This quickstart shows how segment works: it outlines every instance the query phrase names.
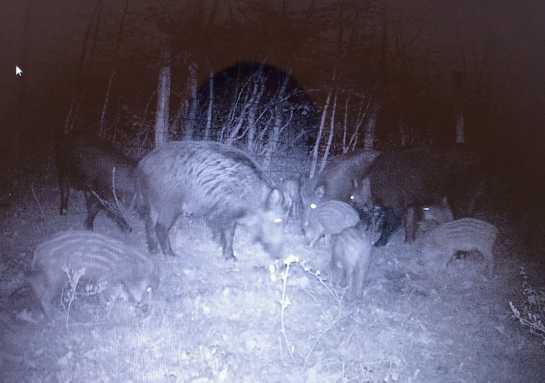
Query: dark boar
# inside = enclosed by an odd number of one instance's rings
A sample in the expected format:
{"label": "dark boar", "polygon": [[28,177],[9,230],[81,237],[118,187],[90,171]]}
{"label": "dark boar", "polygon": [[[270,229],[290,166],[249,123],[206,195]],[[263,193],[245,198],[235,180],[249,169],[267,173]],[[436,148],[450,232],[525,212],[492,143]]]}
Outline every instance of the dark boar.
{"label": "dark boar", "polygon": [[303,216],[305,223],[308,218],[311,209],[326,201],[335,200],[346,202],[350,202],[350,198],[352,194],[354,182],[363,178],[363,175],[379,153],[375,151],[359,150],[344,154],[336,157],[331,160],[320,175],[310,180],[303,186],[302,191],[303,207],[304,211]]}
{"label": "dark boar", "polygon": [[[215,124],[222,126],[230,124],[232,118],[240,124],[241,132],[251,129],[261,130],[268,123],[265,118],[246,118],[246,106],[233,110],[232,100],[237,99],[244,103],[247,97],[251,98],[251,109],[256,116],[269,113],[273,104],[276,109],[277,116],[283,121],[289,121],[282,130],[281,141],[287,143],[289,147],[296,146],[304,146],[306,141],[314,141],[316,133],[314,127],[319,124],[319,116],[318,111],[310,96],[291,72],[282,68],[260,62],[246,61],[241,61],[214,73],[212,79],[208,79],[199,85],[197,92],[197,98],[199,102],[199,110],[206,110],[212,101],[214,108]],[[217,133],[211,132],[211,140],[221,139],[220,129]]]}
{"label": "dark boar", "polygon": [[346,228],[356,225],[360,220],[357,211],[350,205],[341,201],[331,200],[321,204],[310,211],[307,222],[303,227],[305,238],[311,247],[314,247],[318,240],[323,236],[329,236],[333,234],[338,234]]}
{"label": "dark boar", "polygon": [[[384,246],[391,235],[404,220],[406,242],[413,242],[416,235],[416,222],[418,217],[419,209],[426,206],[435,208],[444,211],[443,216],[449,216],[450,207],[445,198],[448,194],[449,188],[459,171],[459,167],[457,163],[439,151],[423,147],[419,147],[386,152],[377,157],[364,176],[362,183],[363,187],[355,183],[353,193],[354,199],[362,201],[369,198],[373,204],[384,207],[385,216],[381,236],[374,246]],[[367,191],[364,183],[368,181]]]}
{"label": "dark boar", "polygon": [[[357,298],[362,296],[363,286],[366,280],[367,273],[371,259],[372,245],[372,241],[366,228],[364,223],[360,222],[355,226],[347,228],[341,232],[332,236],[332,255],[330,265],[332,275],[334,280],[339,280],[341,287],[349,286],[349,293],[352,298]],[[343,274],[338,278],[339,272]]]}
{"label": "dark boar", "polygon": [[70,189],[76,189],[84,192],[87,209],[87,217],[85,221],[85,227],[92,231],[95,218],[100,210],[105,210],[110,217],[116,222],[123,231],[130,231],[131,229],[124,216],[122,211],[130,205],[134,197],[135,189],[134,172],[135,162],[117,150],[110,144],[93,135],[82,133],[76,133],[65,137],[57,148],[57,163],[60,192],[60,214],[64,215],[67,211]]}
{"label": "dark boar", "polygon": [[225,259],[235,259],[233,251],[233,240],[235,228],[237,223],[247,226],[255,240],[259,241],[271,256],[276,257],[281,254],[285,214],[284,203],[281,191],[273,187],[264,176],[258,165],[242,151],[219,143],[185,141],[168,143],[150,153],[142,159],[137,168],[138,177],[138,200],[146,219],[146,228],[150,252],[158,252],[158,240],[164,255],[174,255],[168,236],[169,231],[177,218],[182,213],[198,217],[204,217],[215,234],[219,234]]}
{"label": "dark boar", "polygon": [[121,286],[133,302],[141,304],[158,285],[158,276],[156,267],[150,258],[144,253],[116,239],[100,234],[82,230],[80,231],[69,231],[58,233],[40,244],[35,250],[30,273],[28,279],[36,296],[39,300],[44,313],[50,319],[53,313],[52,299],[57,296],[68,281],[68,272],[75,273],[82,272],[82,279],[96,283],[106,283],[107,290],[112,290]]}

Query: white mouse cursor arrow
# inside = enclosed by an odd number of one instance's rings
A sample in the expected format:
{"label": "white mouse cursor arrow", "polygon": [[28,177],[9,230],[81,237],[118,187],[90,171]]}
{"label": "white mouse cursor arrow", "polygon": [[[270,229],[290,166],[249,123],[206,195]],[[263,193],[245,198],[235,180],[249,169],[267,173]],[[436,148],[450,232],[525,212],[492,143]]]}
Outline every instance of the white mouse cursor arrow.
{"label": "white mouse cursor arrow", "polygon": [[22,73],[23,73],[22,69],[18,66],[16,66],[16,76],[22,77]]}

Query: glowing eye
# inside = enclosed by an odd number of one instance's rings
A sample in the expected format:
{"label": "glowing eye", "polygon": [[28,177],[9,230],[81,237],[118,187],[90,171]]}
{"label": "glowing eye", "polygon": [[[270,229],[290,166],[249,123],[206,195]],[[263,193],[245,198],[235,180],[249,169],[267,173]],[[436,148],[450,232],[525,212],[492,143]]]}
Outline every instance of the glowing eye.
{"label": "glowing eye", "polygon": [[354,195],[350,195],[350,200],[354,200],[355,199]]}
{"label": "glowing eye", "polygon": [[275,223],[281,223],[283,221],[282,218],[274,218],[273,221]]}
{"label": "glowing eye", "polygon": [[310,206],[311,209],[316,209],[317,207],[318,206],[314,203],[311,203]]}
{"label": "glowing eye", "polygon": [[428,207],[424,207],[423,209],[424,211],[428,211],[431,209]]}

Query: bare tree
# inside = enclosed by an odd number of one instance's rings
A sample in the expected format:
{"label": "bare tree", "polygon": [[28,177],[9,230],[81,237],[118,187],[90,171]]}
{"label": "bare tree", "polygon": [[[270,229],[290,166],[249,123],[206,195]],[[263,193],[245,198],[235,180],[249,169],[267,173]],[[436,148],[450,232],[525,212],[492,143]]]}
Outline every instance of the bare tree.
{"label": "bare tree", "polygon": [[95,6],[88,23],[83,41],[78,65],[74,83],[74,88],[71,103],[65,120],[64,133],[66,133],[70,131],[76,123],[78,112],[83,95],[84,89],[83,91],[82,83],[83,77],[87,63],[91,55],[92,48],[90,47],[91,37],[91,33],[94,27],[96,37],[97,26],[99,23],[103,5],[102,0],[97,0]]}
{"label": "bare tree", "polygon": [[374,144],[376,133],[376,119],[377,109],[373,107],[367,114],[364,136],[364,150],[370,151],[374,149]]}
{"label": "bare tree", "polygon": [[343,130],[342,141],[342,150],[343,154],[347,152],[347,146],[348,126],[348,116],[349,106],[350,96],[349,94],[346,98],[344,108]]}
{"label": "bare tree", "polygon": [[168,40],[168,64],[165,64],[165,51],[161,53],[161,67],[158,88],[158,115],[156,119],[156,127],[164,131],[155,132],[156,144],[166,141],[168,129],[168,105],[170,96],[171,64],[181,61],[188,62],[187,101],[181,102],[181,109],[177,111],[175,121],[183,121],[184,135],[186,139],[193,138],[198,111],[197,85],[198,81],[198,60],[204,56],[203,47],[209,48],[214,40],[211,31],[217,15],[218,1],[216,0],[193,3],[189,6],[188,2],[182,2],[175,0],[166,0],[158,2],[153,2],[146,10],[147,17],[151,19],[155,28],[159,31],[160,39]]}
{"label": "bare tree", "polygon": [[331,150],[334,135],[335,127],[335,120],[337,100],[337,90],[335,90],[334,93],[333,105],[332,108],[330,122],[330,126],[328,138],[324,154],[322,158],[319,172],[321,173],[324,169],[327,163],[328,157]]}
{"label": "bare tree", "polygon": [[316,174],[316,170],[319,156],[319,150],[321,142],[321,138],[323,134],[327,113],[331,99],[332,94],[334,90],[331,89],[328,94],[321,114],[321,118],[319,127],[319,131],[315,142],[313,147],[311,161],[311,166],[309,176],[312,180]]}
{"label": "bare tree", "polygon": [[165,46],[161,55],[161,64],[158,77],[157,96],[157,107],[154,131],[155,143],[156,148],[160,146],[168,141],[169,115],[170,90],[171,88],[171,67],[170,54],[168,46]]}
{"label": "bare tree", "polygon": [[102,110],[100,120],[100,135],[104,136],[106,128],[106,115],[109,102],[110,98],[110,95],[114,78],[116,76],[119,66],[119,54],[124,32],[125,23],[128,12],[129,4],[129,0],[125,0],[125,4],[120,22],[119,28],[115,44],[114,55],[111,72],[109,78]]}
{"label": "bare tree", "polygon": [[464,121],[464,117],[463,112],[461,112],[457,115],[456,124],[456,143],[460,144],[465,142],[465,134]]}
{"label": "bare tree", "polygon": [[248,128],[247,141],[247,148],[251,153],[255,153],[257,149],[256,135],[257,131],[257,117],[259,104],[265,90],[263,70],[262,64],[259,69],[256,73],[256,77],[253,82],[253,87],[252,96],[250,100],[250,104],[248,110],[248,119],[247,124]]}
{"label": "bare tree", "polygon": [[282,132],[289,123],[291,119],[291,115],[284,124],[283,117],[283,112],[282,110],[284,102],[284,98],[287,93],[287,87],[290,76],[290,74],[286,73],[282,84],[275,97],[272,102],[274,103],[273,110],[273,121],[272,132],[270,132],[265,155],[264,168],[268,169],[270,165],[273,153],[275,153],[279,143]]}
{"label": "bare tree", "polygon": [[185,108],[187,112],[185,113],[184,126],[184,139],[189,140],[193,138],[196,123],[198,108],[197,88],[198,84],[197,71],[198,73],[198,67],[196,63],[190,60],[188,67],[188,90],[189,98],[186,102]]}
{"label": "bare tree", "polygon": [[210,139],[210,132],[212,127],[213,121],[213,116],[214,94],[214,78],[212,70],[209,74],[209,79],[208,83],[209,89],[209,99],[207,111],[207,119],[204,137],[205,141]]}

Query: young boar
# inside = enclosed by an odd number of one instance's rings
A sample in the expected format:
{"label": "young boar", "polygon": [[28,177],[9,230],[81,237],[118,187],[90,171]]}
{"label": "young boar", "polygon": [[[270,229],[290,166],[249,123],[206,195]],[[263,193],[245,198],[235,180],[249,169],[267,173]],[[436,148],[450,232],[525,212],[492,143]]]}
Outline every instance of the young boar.
{"label": "young boar", "polygon": [[105,283],[108,289],[116,289],[121,285],[131,300],[136,303],[143,303],[149,293],[156,289],[158,284],[158,277],[156,267],[150,258],[142,252],[116,239],[98,233],[83,231],[68,231],[59,233],[38,245],[35,250],[30,273],[28,279],[35,295],[39,299],[43,311],[47,318],[51,318],[53,313],[53,298],[59,294],[68,281],[67,272],[74,273],[80,272],[85,280],[96,283]]}
{"label": "young boar", "polygon": [[322,236],[328,236],[342,232],[346,228],[356,225],[360,219],[357,211],[351,206],[343,201],[331,200],[314,207],[309,213],[308,219],[304,226],[304,231],[305,239],[312,248]]}
{"label": "young boar", "polygon": [[461,251],[468,252],[476,250],[482,255],[487,265],[488,273],[491,277],[494,274],[495,260],[493,251],[498,232],[498,229],[493,225],[487,222],[473,218],[464,218],[445,223],[426,233],[423,238],[420,251],[424,262],[438,268],[446,269],[452,260],[457,251]]}
{"label": "young boar", "polygon": [[[332,274],[336,280],[340,280],[341,287],[349,286],[349,296],[353,298],[357,298],[362,296],[363,286],[366,280],[367,273],[371,259],[371,252],[373,247],[372,242],[364,223],[360,222],[355,226],[347,228],[338,234],[332,235],[332,254],[330,266]],[[340,271],[341,275],[339,279],[338,276]]]}

